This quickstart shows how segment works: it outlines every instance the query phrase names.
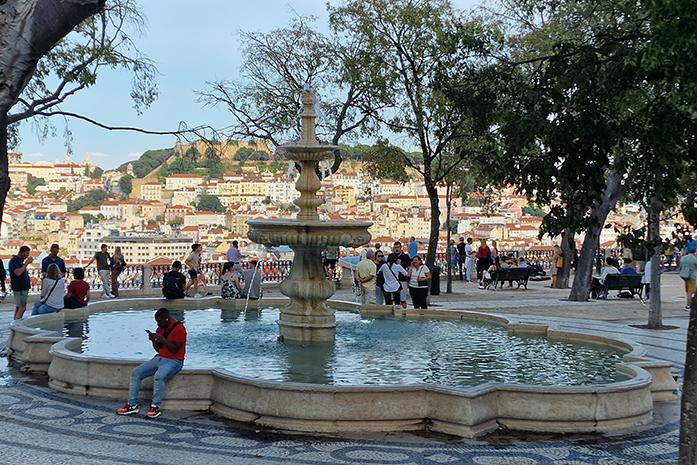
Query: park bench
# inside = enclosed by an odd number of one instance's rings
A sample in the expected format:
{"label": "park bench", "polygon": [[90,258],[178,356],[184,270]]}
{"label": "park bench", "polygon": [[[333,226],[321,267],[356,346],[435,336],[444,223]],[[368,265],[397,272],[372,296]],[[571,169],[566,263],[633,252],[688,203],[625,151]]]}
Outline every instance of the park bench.
{"label": "park bench", "polygon": [[602,288],[598,289],[597,299],[606,299],[609,292],[615,290],[619,292],[626,290],[630,292],[632,296],[637,295],[641,300],[643,287],[642,279],[643,275],[641,274],[631,275],[615,274],[611,274],[606,277]]}
{"label": "park bench", "polygon": [[526,289],[532,270],[529,268],[509,268],[505,269],[501,269],[493,273],[492,274],[492,279],[489,287],[495,289],[499,284],[503,287],[504,282],[515,282],[518,289],[522,286]]}

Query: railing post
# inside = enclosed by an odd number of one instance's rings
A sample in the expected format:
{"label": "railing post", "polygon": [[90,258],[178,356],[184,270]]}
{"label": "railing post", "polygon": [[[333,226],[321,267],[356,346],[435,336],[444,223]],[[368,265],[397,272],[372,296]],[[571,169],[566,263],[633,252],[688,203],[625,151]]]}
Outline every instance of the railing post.
{"label": "railing post", "polygon": [[153,273],[152,266],[147,264],[146,265],[142,265],[142,277],[141,290],[143,290],[144,292],[146,282],[151,282],[152,275]]}

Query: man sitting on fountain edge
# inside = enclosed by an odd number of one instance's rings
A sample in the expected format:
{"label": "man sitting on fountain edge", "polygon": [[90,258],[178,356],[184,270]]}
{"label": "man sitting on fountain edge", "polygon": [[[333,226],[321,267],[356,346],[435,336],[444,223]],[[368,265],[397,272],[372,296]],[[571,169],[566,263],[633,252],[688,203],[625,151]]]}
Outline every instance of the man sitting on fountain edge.
{"label": "man sitting on fountain edge", "polygon": [[154,315],[158,326],[155,333],[146,330],[149,339],[157,355],[135,368],[132,373],[130,382],[128,403],[122,408],[115,411],[119,415],[128,415],[138,412],[138,394],[142,380],[153,375],[153,395],[151,405],[145,416],[149,418],[155,418],[161,415],[160,406],[164,397],[167,381],[182,369],[186,348],[186,341],[187,333],[182,323],[172,318],[166,308],[159,308]]}

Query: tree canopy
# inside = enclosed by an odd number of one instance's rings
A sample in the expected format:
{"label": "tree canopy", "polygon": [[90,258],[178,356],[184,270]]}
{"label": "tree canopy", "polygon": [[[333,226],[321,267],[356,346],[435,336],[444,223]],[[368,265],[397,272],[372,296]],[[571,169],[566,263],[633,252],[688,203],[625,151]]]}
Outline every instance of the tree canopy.
{"label": "tree canopy", "polygon": [[212,211],[218,213],[226,213],[226,208],[222,204],[217,196],[209,194],[204,194],[199,197],[198,203],[197,201],[196,206],[196,211]]}

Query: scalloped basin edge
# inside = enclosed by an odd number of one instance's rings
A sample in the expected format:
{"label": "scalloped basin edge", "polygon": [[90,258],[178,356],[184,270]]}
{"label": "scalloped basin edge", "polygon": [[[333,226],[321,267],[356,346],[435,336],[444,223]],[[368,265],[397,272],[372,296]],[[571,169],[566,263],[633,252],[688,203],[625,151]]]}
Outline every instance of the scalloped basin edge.
{"label": "scalloped basin edge", "polygon": [[[579,386],[543,386],[516,384],[487,383],[472,387],[450,387],[437,385],[335,386],[270,381],[241,377],[227,370],[185,368],[168,383],[164,409],[207,410],[230,419],[280,429],[319,433],[428,430],[464,437],[478,437],[502,427],[515,430],[549,432],[602,432],[619,430],[651,422],[654,401],[674,400],[677,385],[671,375],[671,363],[644,358],[645,350],[639,345],[623,339],[610,339],[584,333],[563,331],[541,324],[530,324],[488,314],[463,311],[422,310],[399,312],[405,318],[449,318],[484,321],[502,326],[512,333],[545,335],[550,339],[610,346],[628,351],[618,369],[631,378],[614,383]],[[165,305],[171,309],[216,308],[242,308],[239,302],[217,298],[172,301],[151,298],[96,302],[85,308],[38,316],[12,322],[9,346],[11,358],[29,372],[48,373],[50,387],[60,392],[120,399],[126,399],[131,371],[143,360],[110,359],[79,354],[81,338],[66,338],[47,331],[29,327],[27,323],[61,321],[67,316],[77,318],[92,313],[129,309],[150,309]],[[364,314],[391,313],[391,307],[371,306],[363,308],[353,302],[329,301],[336,310],[359,311]],[[285,304],[288,300],[279,298],[258,300],[253,306],[263,308]],[[141,395],[152,389],[146,379]]]}

